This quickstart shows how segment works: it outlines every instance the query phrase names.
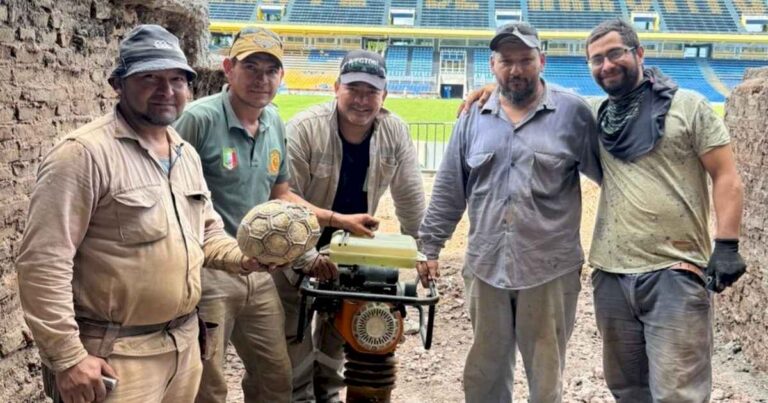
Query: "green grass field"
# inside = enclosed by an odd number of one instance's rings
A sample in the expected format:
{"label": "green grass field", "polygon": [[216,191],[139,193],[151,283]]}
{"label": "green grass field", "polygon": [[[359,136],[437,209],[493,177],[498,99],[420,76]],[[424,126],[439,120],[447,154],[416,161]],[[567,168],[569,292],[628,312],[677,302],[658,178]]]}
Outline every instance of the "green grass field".
{"label": "green grass field", "polygon": [[[456,111],[461,101],[457,99],[448,100],[438,99],[411,99],[390,97],[385,102],[385,107],[399,116],[409,123],[437,122],[442,123],[455,121]],[[279,108],[281,118],[286,121],[299,112],[313,105],[333,100],[333,96],[313,95],[296,95],[280,94],[275,98],[274,102]]]}
{"label": "green grass field", "polygon": [[[385,107],[404,119],[407,123],[412,124],[412,137],[423,140],[430,139],[434,136],[446,138],[450,136],[450,126],[456,119],[456,111],[461,101],[457,99],[446,100],[442,99],[420,99],[398,98],[390,97],[385,102]],[[288,121],[297,113],[313,105],[329,101],[334,97],[330,95],[297,95],[279,94],[273,102],[279,107],[280,116],[284,121]],[[716,103],[712,106],[720,116],[724,116],[724,104]],[[448,125],[430,126],[419,127],[416,123],[449,123]],[[445,129],[449,133],[444,133]]]}

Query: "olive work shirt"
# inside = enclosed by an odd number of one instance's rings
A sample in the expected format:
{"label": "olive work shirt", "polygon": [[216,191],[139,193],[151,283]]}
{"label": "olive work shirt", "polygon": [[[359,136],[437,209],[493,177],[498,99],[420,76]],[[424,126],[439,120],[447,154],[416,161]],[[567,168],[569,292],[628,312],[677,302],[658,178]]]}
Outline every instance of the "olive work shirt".
{"label": "olive work shirt", "polygon": [[474,108],[461,116],[455,126],[444,157],[435,179],[431,201],[419,232],[422,250],[430,259],[436,259],[467,209],[470,224],[464,274],[474,276],[494,287],[505,289],[523,289],[537,286],[580,268],[585,260],[579,237],[581,210],[580,171],[599,183],[602,174],[598,157],[598,131],[590,107],[583,98],[560,87],[546,83],[544,96],[538,106],[516,126],[511,122],[502,108],[498,88],[483,108]]}
{"label": "olive work shirt", "polygon": [[[100,339],[80,337],[75,316],[127,326],[160,324],[192,312],[200,299],[200,271],[203,265],[233,272],[239,272],[242,257],[235,240],[225,234],[221,218],[213,210],[197,153],[169,126],[168,135],[172,150],[170,170],[166,170],[142,138],[131,129],[116,110],[68,135],[52,149],[41,164],[31,197],[27,224],[16,262],[22,308],[45,364],[57,372],[74,366],[99,347]],[[197,321],[190,322],[172,331],[117,339],[112,354],[128,356],[150,356],[176,350],[182,351],[197,340]]]}

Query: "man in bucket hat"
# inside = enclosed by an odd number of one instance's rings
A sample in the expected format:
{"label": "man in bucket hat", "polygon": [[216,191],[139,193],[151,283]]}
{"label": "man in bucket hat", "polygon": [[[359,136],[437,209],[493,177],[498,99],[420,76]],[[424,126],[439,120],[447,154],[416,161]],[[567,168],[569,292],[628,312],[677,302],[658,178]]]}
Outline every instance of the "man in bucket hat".
{"label": "man in bucket hat", "polygon": [[[305,203],[289,190],[284,127],[275,107],[271,104],[283,76],[283,45],[279,36],[263,28],[246,27],[237,34],[223,67],[228,83],[221,92],[192,102],[174,126],[182,136],[194,146],[203,159],[203,172],[211,189],[216,211],[224,218],[226,232],[235,236],[240,221],[252,207],[275,198],[301,203]],[[210,360],[205,361],[198,402],[222,402],[226,399],[227,385],[224,369],[227,345],[231,340],[246,369],[242,383],[245,402],[290,402],[292,375],[285,339],[283,310],[272,277],[265,272],[242,276],[216,271],[204,270],[200,314],[203,320],[220,324],[212,339],[216,347]],[[333,220],[356,232],[372,217],[365,215],[354,216],[335,214]],[[326,224],[331,217],[331,211],[314,209],[321,223]]]}
{"label": "man in bucket hat", "polygon": [[[263,269],[256,261],[243,258],[235,240],[225,234],[222,220],[213,210],[197,153],[168,125],[178,118],[189,94],[188,83],[196,74],[188,65],[177,38],[158,25],[141,25],[132,30],[120,44],[118,65],[108,80],[120,97],[114,110],[69,134],[49,152],[41,164],[31,198],[27,224],[16,263],[22,307],[43,361],[46,392],[57,402],[191,402],[196,394],[202,369],[198,339],[198,322],[195,309],[200,297],[200,270],[203,265],[240,274]],[[107,394],[103,377],[115,378],[118,384]]]}
{"label": "man in bucket hat", "polygon": [[[294,192],[316,206],[337,212],[325,227],[317,248],[329,244],[332,232],[341,227],[337,213],[355,214],[362,213],[375,214],[380,199],[388,188],[393,198],[396,215],[405,234],[415,236],[425,208],[425,198],[415,151],[407,126],[400,118],[383,108],[386,92],[386,65],[381,55],[363,50],[352,50],[342,60],[339,77],[334,87],[336,97],[334,101],[312,107],[298,114],[287,125],[291,187]],[[340,390],[345,386],[340,374],[344,360],[343,340],[327,318],[318,320],[313,332],[308,326],[303,342],[299,343],[296,336],[299,311],[299,274],[294,271],[284,271],[274,276],[286,314],[286,333],[294,371],[293,402],[340,402]],[[314,252],[304,258],[315,263],[309,272],[320,278],[324,275],[334,277],[337,269],[330,261]]]}

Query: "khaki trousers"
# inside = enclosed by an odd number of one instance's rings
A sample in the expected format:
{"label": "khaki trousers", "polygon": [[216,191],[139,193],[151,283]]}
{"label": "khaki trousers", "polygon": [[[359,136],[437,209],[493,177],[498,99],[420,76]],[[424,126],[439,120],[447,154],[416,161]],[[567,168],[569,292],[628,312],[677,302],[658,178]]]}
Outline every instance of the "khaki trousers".
{"label": "khaki trousers", "polygon": [[188,403],[193,402],[197,393],[202,373],[202,363],[200,359],[200,351],[198,343],[191,343],[190,347],[182,351],[173,351],[163,354],[153,356],[139,357],[112,355],[107,360],[108,364],[115,370],[119,377],[119,381],[115,390],[108,395],[107,402],[112,403],[134,402],[139,403],[151,402],[174,403]]}
{"label": "khaki trousers", "polygon": [[[106,402],[111,403],[125,402],[130,403],[158,402],[167,403],[188,403],[193,402],[197,393],[202,372],[199,345],[195,343],[183,351],[173,351],[161,354],[148,356],[132,356],[112,355],[106,360],[109,364],[118,374],[118,383],[116,389],[108,393]],[[43,370],[44,385],[47,396],[52,398],[55,403],[61,403],[61,397],[55,389],[55,374],[45,366]]]}
{"label": "khaki trousers", "polygon": [[231,340],[246,369],[242,384],[245,403],[265,402],[272,403],[291,402],[291,364],[286,345],[284,329],[284,313],[272,277],[266,273],[253,273],[247,276],[233,275],[222,271],[203,269],[202,278],[203,291],[199,307],[199,315],[206,321],[220,324],[212,334],[215,350],[211,358],[204,362],[203,375],[197,402],[213,402],[222,403],[226,402],[227,384],[223,366],[225,361],[227,345]]}
{"label": "khaki trousers", "polygon": [[465,401],[469,403],[508,403],[513,401],[513,380],[516,356],[516,348],[520,350],[528,380],[530,394],[529,401],[539,403],[558,403],[562,401],[562,373],[564,368],[566,344],[571,335],[574,325],[578,294],[581,288],[579,269],[531,289],[507,290],[494,287],[477,278],[468,281],[466,291],[474,333],[473,343],[468,354],[464,372]]}

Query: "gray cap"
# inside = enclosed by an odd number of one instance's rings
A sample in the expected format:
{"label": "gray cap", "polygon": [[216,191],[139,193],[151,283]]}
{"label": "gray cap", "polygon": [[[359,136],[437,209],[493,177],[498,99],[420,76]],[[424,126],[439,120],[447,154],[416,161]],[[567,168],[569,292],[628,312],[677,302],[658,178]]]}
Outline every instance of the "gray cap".
{"label": "gray cap", "polygon": [[178,38],[159,25],[138,25],[120,42],[119,49],[118,63],[110,77],[124,78],[141,72],[177,69],[185,70],[190,81],[198,74],[188,65],[186,57],[180,47]]}
{"label": "gray cap", "polygon": [[541,48],[541,44],[538,35],[537,30],[530,25],[524,22],[516,22],[512,23],[506,24],[498,28],[495,35],[490,43],[490,49],[495,51],[501,43],[506,43],[509,41],[514,41],[521,42],[525,45],[531,48]]}
{"label": "gray cap", "polygon": [[349,84],[355,82],[364,82],[378,89],[383,90],[386,88],[386,65],[383,57],[377,53],[363,50],[352,50],[347,53],[341,63],[339,80],[343,84]]}

